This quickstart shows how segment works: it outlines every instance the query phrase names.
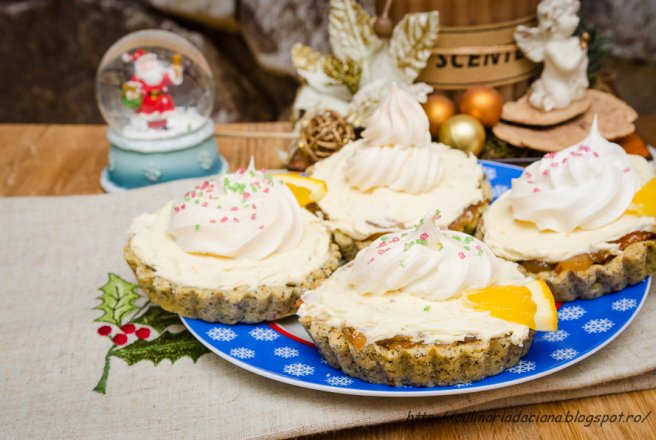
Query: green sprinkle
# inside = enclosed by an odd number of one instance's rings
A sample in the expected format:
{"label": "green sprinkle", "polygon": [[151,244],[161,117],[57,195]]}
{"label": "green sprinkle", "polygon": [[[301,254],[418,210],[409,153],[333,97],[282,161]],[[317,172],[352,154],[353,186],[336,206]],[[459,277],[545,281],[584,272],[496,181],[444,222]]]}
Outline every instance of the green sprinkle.
{"label": "green sprinkle", "polygon": [[465,250],[469,251],[472,249],[470,247],[465,245],[464,248]]}
{"label": "green sprinkle", "polygon": [[458,236],[452,236],[452,239],[456,241],[462,241],[462,238]]}
{"label": "green sprinkle", "polygon": [[184,199],[187,203],[188,202],[191,200],[190,197],[184,197]]}
{"label": "green sprinkle", "polygon": [[249,170],[249,173],[250,177],[255,177],[255,171],[253,170]]}
{"label": "green sprinkle", "polygon": [[400,266],[404,268],[406,267],[406,263],[405,260],[401,260],[400,262]]}
{"label": "green sprinkle", "polygon": [[415,240],[416,244],[424,246],[428,245],[427,244],[427,242],[425,240],[421,239],[417,239]]}
{"label": "green sprinkle", "polygon": [[195,202],[195,204],[199,204],[199,199],[196,199]]}
{"label": "green sprinkle", "polygon": [[197,224],[195,226],[195,230],[197,233],[200,229],[200,226],[201,225]]}
{"label": "green sprinkle", "polygon": [[424,312],[429,312],[431,308],[431,307],[427,305],[427,307],[426,305],[423,309]]}
{"label": "green sprinkle", "polygon": [[389,236],[387,235],[385,235],[380,238],[381,240],[381,241],[385,242],[389,240]]}
{"label": "green sprinkle", "polygon": [[408,251],[415,243],[412,241],[405,243],[404,248],[404,252]]}
{"label": "green sprinkle", "polygon": [[466,244],[468,244],[472,242],[473,241],[473,237],[469,236],[470,237],[467,237],[462,241]]}

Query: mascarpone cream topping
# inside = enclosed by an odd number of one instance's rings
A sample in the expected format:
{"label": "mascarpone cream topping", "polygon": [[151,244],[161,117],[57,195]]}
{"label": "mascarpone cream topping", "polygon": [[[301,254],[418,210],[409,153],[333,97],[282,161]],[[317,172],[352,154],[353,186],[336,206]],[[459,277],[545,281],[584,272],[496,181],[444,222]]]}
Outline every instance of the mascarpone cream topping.
{"label": "mascarpone cream topping", "polygon": [[628,156],[622,147],[603,138],[599,132],[596,116],[589,135],[578,144],[558,152],[548,154],[541,160],[527,167],[520,178],[514,179],[508,198],[515,219],[534,223],[538,229],[560,232],[570,232],[576,229],[594,230],[609,224],[621,217],[628,207],[639,186],[637,174],[631,166]]}
{"label": "mascarpone cream topping", "polygon": [[349,169],[348,161],[364,141],[360,140],[346,145],[336,153],[314,165],[312,177],[326,181],[328,193],[316,203],[328,217],[326,223],[331,230],[339,230],[357,240],[362,240],[374,234],[394,231],[410,227],[428,210],[432,210],[440,206],[442,215],[438,222],[438,226],[447,226],[461,215],[468,207],[482,202],[485,198],[481,185],[484,175],[474,156],[469,156],[463,152],[441,144],[432,143],[429,147],[438,153],[443,164],[443,173],[440,184],[425,192],[414,194],[395,190],[388,187],[380,187],[364,192],[352,187],[348,182]]}
{"label": "mascarpone cream topping", "polygon": [[140,259],[155,270],[156,275],[183,286],[227,290],[242,286],[251,289],[261,286],[283,286],[289,283],[302,283],[311,273],[324,265],[328,261],[331,234],[314,215],[305,210],[300,211],[300,220],[303,224],[301,238],[295,247],[269,255],[261,260],[219,257],[191,254],[184,251],[172,236],[167,232],[171,212],[174,202],[170,202],[155,213],[143,214],[134,219],[129,230],[131,248]]}
{"label": "mascarpone cream topping", "polygon": [[181,249],[187,252],[242,259],[259,260],[276,253],[289,251],[298,245],[303,235],[304,222],[301,214],[302,210],[288,187],[272,175],[255,169],[252,161],[247,169],[210,179],[196,186],[181,198],[174,201],[171,208],[171,218],[167,229],[177,242]]}
{"label": "mascarpone cream topping", "polygon": [[432,146],[431,141],[428,118],[420,105],[411,95],[399,88],[393,83],[387,96],[369,119],[365,122],[366,128],[362,134],[364,142],[359,143],[357,148],[348,160],[346,176],[350,185],[363,192],[380,187],[385,187],[398,191],[410,193],[420,193],[428,191],[440,182],[443,164],[440,155],[440,151]]}
{"label": "mascarpone cream topping", "polygon": [[524,284],[530,280],[520,273],[515,264],[497,259],[483,243],[464,234],[438,230],[429,217],[417,229],[383,236],[359,253],[355,260],[339,269],[317,289],[305,293],[298,313],[300,317],[308,316],[338,328],[349,327],[363,334],[369,343],[400,336],[428,344],[461,341],[471,337],[485,341],[509,334],[513,343],[520,343],[528,334],[528,327],[492,317],[488,312],[478,311],[468,306],[462,292],[491,285]]}

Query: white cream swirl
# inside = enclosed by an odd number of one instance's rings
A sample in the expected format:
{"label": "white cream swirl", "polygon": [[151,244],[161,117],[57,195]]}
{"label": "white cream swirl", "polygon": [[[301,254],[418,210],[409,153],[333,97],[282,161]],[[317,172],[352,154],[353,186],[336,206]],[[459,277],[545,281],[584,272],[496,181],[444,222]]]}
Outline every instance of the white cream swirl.
{"label": "white cream swirl", "polygon": [[485,244],[466,234],[437,228],[434,216],[428,214],[414,230],[407,230],[382,236],[359,253],[351,265],[349,273],[349,281],[355,290],[363,294],[381,295],[390,292],[402,290],[427,299],[445,299],[453,297],[466,290],[487,287],[495,282],[497,270],[497,259]]}
{"label": "white cream swirl", "polygon": [[539,161],[529,166],[518,179],[513,179],[512,188],[507,196],[515,219],[534,223],[539,230],[549,230],[559,232],[570,232],[578,228],[589,230],[600,228],[618,219],[627,209],[638,188],[638,178],[623,148],[604,139],[599,132],[596,116],[592,128],[586,139],[575,145],[556,153],[550,153]]}
{"label": "white cream swirl", "polygon": [[425,192],[436,186],[441,178],[442,164],[438,148],[431,143],[428,118],[418,102],[409,94],[398,87],[393,83],[387,96],[365,124],[366,128],[362,134],[364,139],[347,162],[347,174],[350,185],[364,192],[379,187],[386,187],[400,192],[413,193]]}
{"label": "white cream swirl", "polygon": [[249,168],[204,181],[172,204],[171,215],[167,232],[174,237],[180,247],[186,252],[249,260],[260,260],[270,255],[295,248],[299,243],[303,235],[304,223],[301,209],[292,193],[284,183],[270,174],[255,170],[251,161]]}

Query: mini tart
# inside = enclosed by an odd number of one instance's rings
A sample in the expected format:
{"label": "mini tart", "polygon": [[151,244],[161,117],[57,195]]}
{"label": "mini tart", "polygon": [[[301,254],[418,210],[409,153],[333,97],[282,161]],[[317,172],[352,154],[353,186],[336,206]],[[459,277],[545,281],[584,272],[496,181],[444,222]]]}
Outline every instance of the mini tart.
{"label": "mini tart", "polygon": [[139,285],[152,301],[166,310],[186,317],[227,324],[244,323],[255,323],[283,318],[294,314],[297,310],[297,302],[303,292],[316,287],[332,273],[339,266],[340,254],[336,244],[330,243],[329,259],[320,268],[313,271],[300,283],[290,283],[279,286],[260,286],[254,289],[243,287],[237,287],[231,290],[190,287],[173,282],[157,275],[155,269],[148,265],[137,256],[128,242],[124,249],[124,258],[134,273]]}
{"label": "mini tart", "polygon": [[369,382],[397,386],[415,386],[422,387],[445,386],[476,381],[499,373],[513,366],[529,351],[535,332],[531,330],[521,343],[513,343],[509,336],[493,338],[486,342],[479,340],[464,341],[447,344],[432,344],[414,343],[401,338],[379,341],[357,349],[352,336],[352,329],[331,327],[326,322],[303,316],[300,321],[313,340],[323,358],[333,367],[340,369],[349,375]]}
{"label": "mini tart", "polygon": [[[473,157],[468,157],[464,152],[439,144],[445,161],[444,173],[438,186],[424,194],[405,194],[382,187],[364,194],[350,187],[345,176],[345,168],[346,162],[361,141],[356,141],[347,145],[328,158],[317,163],[306,171],[310,176],[326,181],[328,192],[317,204],[317,212],[331,230],[343,256],[346,261],[352,260],[359,251],[384,234],[410,227],[428,210],[439,205],[443,215],[440,225],[456,231],[471,233],[475,231],[480,218],[492,199],[491,187],[482,170]],[[381,211],[380,203],[398,207],[385,212],[403,217],[403,222],[388,226],[369,224],[363,230],[359,230],[350,221],[351,211],[343,208],[345,199],[357,198],[357,202],[352,204]],[[445,189],[445,182],[458,182],[457,187]],[[411,206],[410,210],[405,208]]]}

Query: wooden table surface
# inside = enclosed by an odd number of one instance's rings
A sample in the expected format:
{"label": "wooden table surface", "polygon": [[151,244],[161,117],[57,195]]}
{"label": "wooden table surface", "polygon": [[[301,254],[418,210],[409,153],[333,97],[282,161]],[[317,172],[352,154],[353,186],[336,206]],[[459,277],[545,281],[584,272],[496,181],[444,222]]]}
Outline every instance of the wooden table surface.
{"label": "wooden table surface", "polygon": [[[0,196],[93,194],[102,192],[99,182],[100,171],[106,166],[108,145],[105,135],[106,127],[98,125],[0,125]],[[608,423],[601,428],[595,425],[586,427],[582,424],[548,423],[459,423],[452,417],[384,425],[362,429],[356,429],[321,435],[315,438],[370,439],[499,438],[654,438],[656,434],[656,413],[644,423]],[[534,405],[484,412],[483,415],[515,415],[521,408],[522,414],[564,414],[568,411],[589,414],[645,414],[656,408],[656,389]],[[220,135],[218,139],[220,151],[229,162],[231,169],[246,166],[252,154],[258,167],[274,168],[282,166],[277,150],[285,149],[290,141],[282,139],[250,138]],[[217,133],[244,131],[289,131],[289,123],[259,123],[217,125]],[[656,116],[640,117],[637,125],[642,135],[651,145],[656,145]]]}

